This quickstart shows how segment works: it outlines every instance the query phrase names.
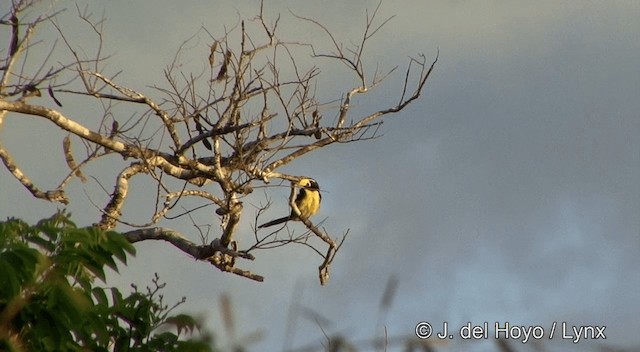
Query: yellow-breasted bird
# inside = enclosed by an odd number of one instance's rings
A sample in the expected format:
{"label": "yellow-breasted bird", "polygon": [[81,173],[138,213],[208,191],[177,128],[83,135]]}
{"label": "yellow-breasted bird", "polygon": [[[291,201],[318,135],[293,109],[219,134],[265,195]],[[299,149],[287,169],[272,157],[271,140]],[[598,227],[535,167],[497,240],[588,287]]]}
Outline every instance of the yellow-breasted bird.
{"label": "yellow-breasted bird", "polygon": [[[301,178],[296,184],[300,189],[295,199],[295,203],[302,216],[308,219],[319,211],[322,197],[320,193],[319,185],[314,179],[308,178]],[[259,229],[276,225],[289,221],[300,221],[300,217],[292,210],[291,215],[273,220],[258,226]]]}

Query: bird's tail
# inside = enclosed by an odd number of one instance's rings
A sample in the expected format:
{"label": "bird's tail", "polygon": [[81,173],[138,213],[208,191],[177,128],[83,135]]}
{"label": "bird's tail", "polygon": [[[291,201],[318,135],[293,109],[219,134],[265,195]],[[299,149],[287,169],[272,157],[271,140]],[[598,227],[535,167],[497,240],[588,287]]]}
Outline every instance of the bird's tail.
{"label": "bird's tail", "polygon": [[276,225],[289,221],[291,218],[290,216],[286,216],[286,217],[279,218],[268,222],[258,226],[258,230],[259,229]]}

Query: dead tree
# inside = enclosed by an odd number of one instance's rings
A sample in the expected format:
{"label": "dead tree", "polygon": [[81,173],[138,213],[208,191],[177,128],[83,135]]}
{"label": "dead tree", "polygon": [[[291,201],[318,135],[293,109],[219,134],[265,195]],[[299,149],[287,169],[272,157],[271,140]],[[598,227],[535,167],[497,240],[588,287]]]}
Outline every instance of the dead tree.
{"label": "dead tree", "polygon": [[[300,235],[278,236],[286,226],[264,236],[254,229],[254,242],[241,247],[234,239],[241,221],[249,221],[242,200],[256,188],[286,182],[293,184],[303,176],[280,172],[283,166],[337,143],[348,143],[375,138],[383,116],[398,113],[420,96],[437,60],[428,63],[424,55],[409,59],[403,74],[404,83],[386,109],[355,117],[350,108],[357,96],[369,93],[396,69],[381,73],[365,65],[365,59],[372,56],[366,49],[370,39],[390,20],[377,21],[378,8],[367,14],[362,36],[353,44],[345,45],[326,27],[315,20],[292,14],[292,19],[313,28],[325,39],[326,49],[313,43],[287,42],[278,32],[279,17],[269,22],[263,14],[262,5],[256,18],[241,21],[231,30],[218,37],[208,34],[207,54],[200,59],[205,69],[199,73],[184,73],[179,64],[179,54],[186,50],[184,44],[164,72],[165,85],[153,87],[153,95],[118,83],[118,74],[108,74],[104,68],[107,57],[103,52],[103,17],[95,21],[88,11],[77,8],[78,17],[96,39],[98,46],[92,56],[74,46],[55,12],[32,18],[37,0],[12,0],[11,10],[2,16],[0,23],[7,46],[0,53],[0,126],[9,119],[25,116],[37,117],[68,133],[60,143],[69,171],[56,188],[45,190],[34,184],[0,139],[0,157],[9,173],[36,198],[66,204],[70,201],[65,190],[75,181],[86,182],[91,175],[85,174],[88,165],[103,162],[120,171],[99,209],[96,226],[111,230],[118,224],[136,226],[124,234],[130,241],[165,240],[197,260],[206,260],[219,269],[259,281],[264,278],[236,266],[236,259],[254,260],[257,250],[296,243],[308,246],[322,257],[319,273],[321,284],[328,282],[330,266],[347,233],[335,238],[308,219],[301,219],[308,231]],[[193,197],[216,207],[214,220],[220,229],[211,241],[204,235],[197,244],[181,231],[156,226],[159,221],[181,215],[179,204]],[[144,177],[157,185],[157,192],[148,205],[156,210],[146,223],[130,223],[122,210],[129,194],[130,179]],[[332,101],[319,101],[316,97],[319,89],[317,82],[322,73],[317,63],[338,62],[354,77],[353,86],[344,88]],[[90,101],[100,103],[102,111],[89,122],[65,112],[66,104],[84,104]],[[58,41],[39,41],[35,30],[43,26],[58,37]],[[28,55],[33,49],[48,46],[49,55]],[[72,146],[80,142],[85,148],[83,155],[74,155]],[[106,156],[119,154],[125,162],[121,166]],[[252,218],[256,221],[269,203]],[[296,190],[291,185],[291,205]],[[62,54],[66,61],[52,58]]]}

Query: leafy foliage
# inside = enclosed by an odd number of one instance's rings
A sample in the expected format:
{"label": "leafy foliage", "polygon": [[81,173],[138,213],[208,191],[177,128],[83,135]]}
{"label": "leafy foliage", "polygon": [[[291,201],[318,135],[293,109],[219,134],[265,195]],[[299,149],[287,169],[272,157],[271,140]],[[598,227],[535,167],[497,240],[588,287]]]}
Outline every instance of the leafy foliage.
{"label": "leafy foliage", "polygon": [[132,294],[125,296],[116,288],[104,288],[96,285],[97,279],[106,284],[105,268],[109,268],[117,272],[119,263],[126,265],[127,255],[135,255],[135,249],[123,236],[115,232],[101,230],[94,227],[78,228],[65,213],[58,213],[50,218],[42,220],[33,227],[18,219],[11,219],[0,223],[0,351],[62,351],[75,350],[98,351],[210,351],[209,338],[205,332],[200,338],[180,339],[183,333],[192,333],[201,328],[194,317],[182,314],[170,316],[171,311],[186,300],[169,307],[163,303],[163,297],[160,293],[164,286],[156,275],[153,280],[153,288],[148,287],[145,293],[139,291],[135,285]]}

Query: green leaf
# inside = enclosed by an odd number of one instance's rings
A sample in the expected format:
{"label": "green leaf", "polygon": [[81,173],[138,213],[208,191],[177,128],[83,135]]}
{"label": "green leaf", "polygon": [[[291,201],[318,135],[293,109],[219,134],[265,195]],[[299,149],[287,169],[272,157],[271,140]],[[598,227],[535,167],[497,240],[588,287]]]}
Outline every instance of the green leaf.
{"label": "green leaf", "polygon": [[21,284],[25,281],[23,277],[16,270],[14,265],[12,265],[9,257],[11,257],[13,253],[0,253],[0,272],[3,275],[0,275],[0,297],[4,300],[9,300],[14,297],[18,295],[21,289]]}
{"label": "green leaf", "polygon": [[33,236],[29,238],[29,242],[30,242],[45,250],[46,251],[50,252],[54,251],[55,247],[55,243],[52,243],[51,240],[43,238],[39,236]]}
{"label": "green leaf", "polygon": [[121,305],[123,300],[122,294],[120,292],[117,288],[110,288],[113,304],[113,306],[117,306],[116,307]]}
{"label": "green leaf", "polygon": [[182,332],[184,330],[190,333],[193,333],[195,329],[200,329],[200,325],[196,319],[189,315],[184,314],[180,314],[175,316],[169,317],[165,320],[165,324],[169,324],[175,326],[177,330],[177,334],[180,335]]}
{"label": "green leaf", "polygon": [[108,306],[109,302],[106,294],[104,289],[99,287],[94,287],[92,290],[92,294],[96,301],[96,305]]}
{"label": "green leaf", "polygon": [[[0,315],[10,309],[9,321],[6,325],[17,343],[12,346],[0,338],[0,350],[49,351],[73,351],[80,350],[105,352],[115,350],[158,351],[210,351],[207,334],[203,339],[180,340],[180,335],[200,328],[198,321],[185,313],[167,318],[170,309],[162,301],[161,291],[164,285],[158,283],[157,276],[152,282],[156,286],[143,291],[136,290],[125,297],[117,288],[103,288],[95,286],[95,276],[106,282],[105,267],[117,270],[118,261],[126,265],[127,254],[135,255],[135,248],[122,235],[115,232],[106,232],[96,228],[77,228],[65,212],[60,212],[32,227],[18,219],[12,219],[0,223]],[[175,326],[177,333],[157,330],[160,326]]]}
{"label": "green leaf", "polygon": [[19,246],[11,251],[0,253],[0,273],[4,274],[0,276],[0,291],[3,297],[11,297],[19,293],[23,284],[28,284],[35,281],[36,272],[36,268],[40,260],[40,255],[37,250],[23,246]]}
{"label": "green leaf", "polygon": [[175,344],[178,340],[178,336],[170,332],[165,332],[158,334],[154,335],[155,344],[156,343],[160,342],[160,345],[171,345]]}
{"label": "green leaf", "polygon": [[97,258],[91,256],[87,254],[80,255],[83,258],[82,265],[93,274],[104,282],[106,280],[106,276],[103,267],[103,263],[99,263],[101,262],[95,259]]}

